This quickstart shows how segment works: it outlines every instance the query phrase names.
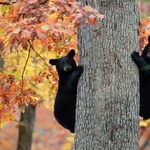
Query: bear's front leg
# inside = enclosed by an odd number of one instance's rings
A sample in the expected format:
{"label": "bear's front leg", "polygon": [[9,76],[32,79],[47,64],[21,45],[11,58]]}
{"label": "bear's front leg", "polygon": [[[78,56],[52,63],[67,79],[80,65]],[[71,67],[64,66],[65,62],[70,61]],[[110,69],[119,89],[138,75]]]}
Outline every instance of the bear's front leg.
{"label": "bear's front leg", "polygon": [[68,81],[68,85],[70,85],[71,90],[73,88],[74,90],[77,86],[78,80],[81,75],[83,72],[83,66],[77,66],[76,70],[72,73]]}
{"label": "bear's front leg", "polygon": [[77,76],[81,77],[80,76],[83,72],[83,66],[79,65],[79,67],[78,65],[75,71],[74,71],[77,75]]}

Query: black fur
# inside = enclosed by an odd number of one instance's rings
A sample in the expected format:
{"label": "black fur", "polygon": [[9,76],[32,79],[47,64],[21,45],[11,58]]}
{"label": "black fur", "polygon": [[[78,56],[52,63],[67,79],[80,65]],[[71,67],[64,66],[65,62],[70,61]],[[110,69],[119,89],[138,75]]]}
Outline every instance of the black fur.
{"label": "black fur", "polygon": [[48,62],[53,65],[56,65],[56,67],[59,77],[59,82],[58,89],[55,101],[54,108],[54,115],[57,121],[65,128],[69,130],[70,130],[70,132],[74,133],[75,123],[75,118],[76,100],[77,86],[78,80],[83,71],[83,66],[77,66],[75,61],[73,58],[75,54],[75,52],[72,48],[68,54],[67,56],[62,57],[58,59],[52,59]]}
{"label": "black fur", "polygon": [[142,119],[149,119],[150,117],[150,35],[148,38],[149,43],[145,46],[145,47],[143,51],[141,56],[139,56],[139,53],[134,51],[131,55],[131,56],[133,60],[137,66],[139,70],[139,74],[140,90],[140,116],[144,118]]}

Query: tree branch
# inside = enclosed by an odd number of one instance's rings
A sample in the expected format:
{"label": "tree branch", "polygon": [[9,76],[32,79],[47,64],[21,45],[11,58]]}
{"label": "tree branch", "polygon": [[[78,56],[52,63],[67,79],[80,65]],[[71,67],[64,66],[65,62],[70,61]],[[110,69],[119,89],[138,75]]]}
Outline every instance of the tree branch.
{"label": "tree branch", "polygon": [[10,5],[10,3],[4,2],[0,2],[0,5]]}
{"label": "tree branch", "polygon": [[57,81],[57,79],[53,73],[52,70],[46,62],[44,58],[37,53],[33,47],[30,41],[28,39],[30,46],[31,48],[32,46],[33,51],[43,60],[50,70],[50,72],[54,77],[56,79]]}
{"label": "tree branch", "polygon": [[30,46],[27,59],[25,64],[24,67],[22,74],[22,85],[21,94],[23,94],[23,77],[26,67],[27,63],[29,59],[31,50],[31,46]]}

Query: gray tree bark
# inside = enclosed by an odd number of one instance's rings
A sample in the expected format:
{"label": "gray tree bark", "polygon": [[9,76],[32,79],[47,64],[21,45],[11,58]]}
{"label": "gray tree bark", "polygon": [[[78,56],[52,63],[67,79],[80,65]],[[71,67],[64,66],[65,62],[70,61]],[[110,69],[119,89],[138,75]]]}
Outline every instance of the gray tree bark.
{"label": "gray tree bark", "polygon": [[139,23],[138,0],[82,0],[84,5],[90,5],[95,8],[101,13],[105,15],[105,18],[100,21],[101,25],[100,26],[96,25],[91,26],[86,24],[85,27],[80,27],[78,34],[78,46],[79,64],[84,66],[84,70],[83,74],[80,78],[78,86],[76,117],[75,139],[74,148],[76,150],[138,150],[139,130],[139,94],[138,71],[130,56],[133,51],[139,51]]}

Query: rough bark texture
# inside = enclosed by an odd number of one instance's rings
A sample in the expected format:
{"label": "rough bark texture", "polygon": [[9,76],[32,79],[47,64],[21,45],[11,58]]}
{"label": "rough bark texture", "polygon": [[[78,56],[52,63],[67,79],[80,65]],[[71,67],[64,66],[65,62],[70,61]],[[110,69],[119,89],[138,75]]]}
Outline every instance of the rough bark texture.
{"label": "rough bark texture", "polygon": [[17,150],[31,150],[32,138],[33,131],[34,127],[35,117],[35,113],[36,107],[30,104],[27,108],[26,107],[25,113],[21,113],[21,116],[19,128],[19,132],[18,145]]}
{"label": "rough bark texture", "polygon": [[80,28],[78,35],[79,64],[84,66],[84,71],[79,81],[76,114],[76,129],[74,149],[77,150],[138,150],[139,130],[139,93],[138,72],[137,68],[131,59],[131,53],[134,51],[139,51],[139,24],[138,1],[136,0],[82,0],[83,4],[86,4],[96,8],[99,12],[105,15],[105,18],[100,21],[101,25],[100,26],[96,25],[92,26],[86,24],[85,27]]}

